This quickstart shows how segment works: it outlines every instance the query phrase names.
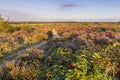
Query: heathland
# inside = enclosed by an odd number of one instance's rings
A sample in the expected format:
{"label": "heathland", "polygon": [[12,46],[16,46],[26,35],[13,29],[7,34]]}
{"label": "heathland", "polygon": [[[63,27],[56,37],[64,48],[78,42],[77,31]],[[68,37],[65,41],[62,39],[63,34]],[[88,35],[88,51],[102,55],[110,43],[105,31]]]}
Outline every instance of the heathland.
{"label": "heathland", "polygon": [[2,18],[0,21],[0,80],[119,80],[120,78],[120,23],[118,22],[114,23],[112,22],[106,23],[108,22],[80,22],[82,23],[76,22],[68,22],[54,23],[56,22],[48,23],[31,23],[33,22],[26,23],[28,22],[15,23],[6,21]]}

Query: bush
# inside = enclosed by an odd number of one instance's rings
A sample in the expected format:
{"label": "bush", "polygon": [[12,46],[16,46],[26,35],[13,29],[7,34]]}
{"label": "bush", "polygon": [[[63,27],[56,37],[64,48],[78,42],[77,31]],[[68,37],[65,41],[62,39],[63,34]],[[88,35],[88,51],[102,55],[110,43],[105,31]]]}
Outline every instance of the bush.
{"label": "bush", "polygon": [[21,29],[21,27],[15,27],[16,31],[20,31]]}
{"label": "bush", "polygon": [[17,30],[13,27],[9,27],[7,31],[7,32],[12,33],[16,31]]}
{"label": "bush", "polygon": [[0,21],[0,30],[3,32],[7,32],[8,31],[10,26],[9,22],[4,20],[4,19],[1,18]]}
{"label": "bush", "polygon": [[25,31],[30,32],[28,33],[33,32],[32,28],[28,25],[27,24],[23,24],[22,29]]}
{"label": "bush", "polygon": [[16,39],[16,42],[17,40],[19,44],[25,43],[23,42],[25,41],[24,38],[22,36],[18,36]]}
{"label": "bush", "polygon": [[107,37],[98,37],[100,38],[96,38],[95,41],[96,44],[105,45],[111,44],[109,43],[111,42],[110,39]]}
{"label": "bush", "polygon": [[2,67],[2,71],[0,73],[0,79],[5,80],[37,80],[38,78],[39,72],[37,68],[35,67],[33,66],[35,65],[26,65],[25,63],[21,66],[19,65],[21,65],[19,61],[18,63],[15,61],[10,62],[6,63],[4,67]]}

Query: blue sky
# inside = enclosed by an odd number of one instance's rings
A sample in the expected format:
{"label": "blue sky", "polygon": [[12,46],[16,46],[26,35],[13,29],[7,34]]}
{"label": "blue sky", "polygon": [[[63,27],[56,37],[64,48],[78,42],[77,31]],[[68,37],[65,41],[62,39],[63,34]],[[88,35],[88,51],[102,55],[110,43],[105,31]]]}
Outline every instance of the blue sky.
{"label": "blue sky", "polygon": [[0,15],[1,13],[3,17],[12,21],[116,21],[120,20],[120,0],[0,0]]}

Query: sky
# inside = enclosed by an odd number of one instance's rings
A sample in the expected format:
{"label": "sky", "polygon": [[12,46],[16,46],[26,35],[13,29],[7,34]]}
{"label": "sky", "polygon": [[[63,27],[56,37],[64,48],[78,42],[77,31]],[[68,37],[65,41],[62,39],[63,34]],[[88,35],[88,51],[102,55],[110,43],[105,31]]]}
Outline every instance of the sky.
{"label": "sky", "polygon": [[12,21],[120,21],[120,0],[0,0],[0,14],[6,19]]}

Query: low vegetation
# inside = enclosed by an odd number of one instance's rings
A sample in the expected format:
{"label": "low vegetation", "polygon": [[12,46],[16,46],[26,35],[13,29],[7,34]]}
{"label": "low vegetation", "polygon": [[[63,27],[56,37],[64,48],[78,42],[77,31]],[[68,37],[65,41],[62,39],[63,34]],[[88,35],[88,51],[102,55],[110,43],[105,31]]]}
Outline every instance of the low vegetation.
{"label": "low vegetation", "polygon": [[[0,64],[0,80],[119,80],[120,78],[120,28],[120,24],[118,23],[46,23],[32,24],[28,23],[24,24],[13,24],[2,20],[0,23],[0,31],[1,29],[0,36],[0,61],[3,61],[5,56],[17,50],[22,49],[32,44],[34,44],[44,40],[47,42],[42,48],[37,48],[33,47],[28,49],[17,57],[16,59],[14,56],[14,60],[6,61],[4,63]],[[56,31],[60,36],[59,38],[48,38],[47,32],[53,30],[51,29],[55,29]]]}

